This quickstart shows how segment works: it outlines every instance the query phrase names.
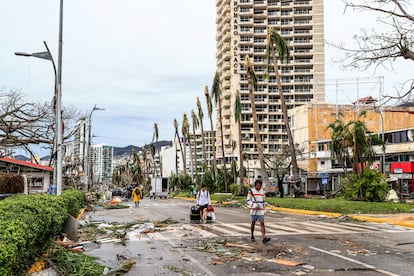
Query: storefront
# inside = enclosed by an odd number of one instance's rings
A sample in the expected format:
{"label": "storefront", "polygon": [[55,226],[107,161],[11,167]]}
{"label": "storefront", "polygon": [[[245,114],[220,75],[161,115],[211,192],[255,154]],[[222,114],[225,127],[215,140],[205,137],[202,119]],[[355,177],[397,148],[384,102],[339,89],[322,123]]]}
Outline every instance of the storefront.
{"label": "storefront", "polygon": [[398,179],[397,184],[396,182],[396,187],[393,187],[396,191],[402,195],[407,196],[414,191],[414,162],[395,162],[391,164],[390,178],[391,177]]}

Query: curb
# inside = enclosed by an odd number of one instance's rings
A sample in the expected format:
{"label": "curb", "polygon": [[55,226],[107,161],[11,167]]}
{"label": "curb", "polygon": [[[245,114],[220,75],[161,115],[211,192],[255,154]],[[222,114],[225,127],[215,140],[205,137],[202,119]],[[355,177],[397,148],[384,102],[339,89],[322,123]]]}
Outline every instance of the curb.
{"label": "curb", "polygon": [[[395,221],[385,218],[379,218],[367,216],[359,215],[345,215],[347,216],[354,219],[361,221],[364,221],[378,223],[387,223],[395,225],[400,226],[411,228],[414,228],[414,223],[412,222],[399,222]],[[299,214],[310,215],[324,215],[334,217],[338,217],[345,216],[344,214],[327,212],[317,211],[304,210],[298,209],[293,209],[278,207],[272,207],[271,210],[274,211],[278,211],[282,212]]]}

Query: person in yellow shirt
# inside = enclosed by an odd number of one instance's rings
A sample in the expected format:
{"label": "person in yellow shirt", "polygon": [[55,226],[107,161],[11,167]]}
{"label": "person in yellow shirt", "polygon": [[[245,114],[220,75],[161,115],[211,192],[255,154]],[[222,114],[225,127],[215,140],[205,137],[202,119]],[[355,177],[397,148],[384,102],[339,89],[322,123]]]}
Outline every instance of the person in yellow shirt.
{"label": "person in yellow shirt", "polygon": [[132,191],[133,200],[135,205],[135,207],[139,207],[140,200],[142,197],[142,189],[138,186],[136,186]]}

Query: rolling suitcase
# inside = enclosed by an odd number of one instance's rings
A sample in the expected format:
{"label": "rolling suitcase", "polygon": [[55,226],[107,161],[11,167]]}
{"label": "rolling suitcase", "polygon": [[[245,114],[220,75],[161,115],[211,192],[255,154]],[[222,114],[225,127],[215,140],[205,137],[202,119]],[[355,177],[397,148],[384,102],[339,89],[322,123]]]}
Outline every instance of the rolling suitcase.
{"label": "rolling suitcase", "polygon": [[199,221],[200,219],[200,207],[195,205],[194,205],[190,207],[190,220],[193,221],[197,221],[195,220]]}

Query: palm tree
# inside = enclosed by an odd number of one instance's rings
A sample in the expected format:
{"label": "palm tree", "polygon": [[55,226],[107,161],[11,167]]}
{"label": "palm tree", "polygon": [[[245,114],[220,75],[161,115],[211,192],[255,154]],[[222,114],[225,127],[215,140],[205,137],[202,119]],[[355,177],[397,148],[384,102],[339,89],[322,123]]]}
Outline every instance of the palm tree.
{"label": "palm tree", "polygon": [[[158,155],[159,160],[158,171],[156,167],[155,166],[157,177],[159,171],[161,175],[160,175],[162,178],[162,166],[161,168],[162,163],[161,162],[160,149],[158,145],[158,140],[159,136],[158,125],[157,123],[154,123],[154,132],[152,142],[152,143],[156,142],[154,143],[158,146],[156,148],[156,152]],[[154,161],[155,163],[155,160]]]}
{"label": "palm tree", "polygon": [[[175,118],[174,121],[175,134],[174,138],[178,140],[180,148],[182,159],[183,161],[183,165],[184,175],[187,175],[186,164],[186,160],[185,155],[179,134],[178,127],[178,122]],[[176,166],[178,166],[178,165],[176,162]],[[175,161],[177,162],[177,160]]]}
{"label": "palm tree", "polygon": [[132,152],[132,163],[133,165],[136,169],[136,173],[135,177],[138,183],[144,183],[144,180],[143,171],[141,167],[141,162],[139,154],[134,150]]}
{"label": "palm tree", "polygon": [[215,143],[215,137],[213,121],[212,116],[213,107],[211,98],[208,90],[208,86],[205,86],[205,90],[204,92],[206,99],[206,103],[208,111],[209,118],[210,124],[211,136],[211,140],[213,156],[213,161],[214,177],[216,177],[218,173],[217,170],[216,150]]}
{"label": "palm tree", "polygon": [[[182,133],[184,145],[184,155],[186,155],[186,151],[187,145],[188,143],[190,145],[189,138],[189,123],[187,113],[184,112],[183,117],[182,129]],[[191,145],[190,147],[189,145],[190,155],[190,162],[191,176],[193,181],[194,176],[193,165],[193,159],[191,151]]]}
{"label": "palm tree", "polygon": [[[339,160],[347,160],[349,157],[349,148],[352,152],[351,161],[353,170],[358,179],[362,179],[364,174],[364,167],[366,163],[371,164],[374,157],[375,157],[375,153],[372,147],[372,137],[367,135],[368,131],[365,122],[361,121],[361,117],[366,117],[366,111],[361,111],[356,121],[351,121],[346,124],[342,121],[338,119],[334,123],[329,125],[328,128],[332,129],[332,140],[333,150]],[[358,199],[365,199],[365,193],[362,185],[360,185]]]}
{"label": "palm tree", "polygon": [[199,120],[194,110],[193,109],[191,113],[192,119],[192,124],[193,136],[194,154],[193,153],[194,159],[194,163],[196,179],[197,179],[198,175],[198,171],[197,152],[197,144],[196,129],[198,129],[199,125]]}
{"label": "palm tree", "polygon": [[238,152],[239,158],[239,187],[238,194],[243,194],[244,192],[244,170],[243,153],[242,140],[241,125],[242,105],[241,107],[240,93],[238,90],[237,92],[234,105],[234,114],[235,122],[237,123],[238,133],[238,138],[239,154]]}
{"label": "palm tree", "polygon": [[221,140],[222,158],[223,162],[224,184],[224,188],[227,193],[227,176],[226,161],[225,154],[224,141],[224,137],[222,117],[222,110],[221,95],[222,89],[221,91],[221,86],[220,77],[218,72],[216,72],[213,82],[212,87],[211,93],[211,97],[215,102],[217,108],[218,105],[219,115],[220,128],[221,136]]}
{"label": "palm tree", "polygon": [[149,167],[151,167],[148,161],[148,156],[147,145],[144,145],[141,150],[142,150],[142,156],[144,168],[144,177],[145,179],[149,177],[149,175],[151,168]]}
{"label": "palm tree", "polygon": [[[280,99],[282,109],[284,124],[286,129],[286,133],[288,137],[289,148],[291,157],[291,161],[294,180],[295,182],[299,177],[299,171],[296,158],[295,151],[295,147],[289,123],[289,117],[288,119],[287,109],[281,83],[281,78],[278,67],[278,60],[279,59],[282,62],[286,61],[288,64],[290,57],[289,48],[287,44],[283,39],[277,32],[273,27],[269,27],[267,37],[267,51],[266,55],[267,63],[267,68],[271,67],[270,66],[270,55],[272,56],[273,66],[277,83],[277,87]],[[276,51],[278,57],[276,59]]]}
{"label": "palm tree", "polygon": [[206,149],[204,133],[203,118],[204,114],[202,109],[201,104],[199,97],[197,97],[196,102],[198,110],[198,116],[200,124],[202,141],[203,155],[204,165],[206,169],[207,166],[207,162]]}
{"label": "palm tree", "polygon": [[256,108],[254,100],[254,93],[253,89],[257,87],[257,78],[254,71],[254,65],[251,61],[248,55],[246,55],[245,64],[248,83],[249,95],[251,107],[255,137],[256,143],[256,147],[258,151],[258,156],[265,185],[266,186],[270,185],[270,183],[265,166],[264,159],[263,149],[262,148],[258,121],[257,119]]}
{"label": "palm tree", "polygon": [[328,128],[332,130],[332,140],[331,149],[332,153],[342,167],[346,176],[348,174],[347,166],[348,168],[347,162],[350,158],[348,149],[350,146],[348,143],[349,139],[346,137],[349,137],[348,131],[343,121],[338,118],[335,122],[328,125]]}

